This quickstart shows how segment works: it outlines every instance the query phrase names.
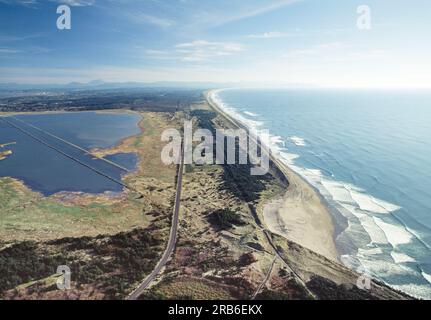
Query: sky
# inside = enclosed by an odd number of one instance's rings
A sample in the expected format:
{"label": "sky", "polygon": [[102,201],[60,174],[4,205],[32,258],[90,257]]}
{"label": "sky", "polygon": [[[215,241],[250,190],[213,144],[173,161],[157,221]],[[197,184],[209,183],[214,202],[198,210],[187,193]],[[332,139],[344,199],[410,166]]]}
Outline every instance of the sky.
{"label": "sky", "polygon": [[[404,88],[431,87],[431,1],[425,0],[152,0],[0,0],[0,83],[52,84],[98,80],[109,82],[146,82],[169,81],[237,83],[278,86],[379,87]],[[71,10],[71,30],[57,29],[57,6],[67,4]],[[370,9],[370,29],[358,28],[357,23],[363,12],[358,13],[358,7],[364,5]]]}

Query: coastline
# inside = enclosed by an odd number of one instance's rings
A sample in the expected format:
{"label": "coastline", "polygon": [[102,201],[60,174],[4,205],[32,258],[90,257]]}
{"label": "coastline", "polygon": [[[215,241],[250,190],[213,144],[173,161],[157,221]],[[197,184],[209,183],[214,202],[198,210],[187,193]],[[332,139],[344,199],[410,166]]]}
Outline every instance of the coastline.
{"label": "coastline", "polygon": [[74,113],[82,113],[86,112],[103,113],[137,113],[137,111],[125,109],[111,109],[79,110],[54,110],[32,111],[4,111],[0,112],[0,116],[5,116],[24,115],[28,115],[49,114],[53,114]]}
{"label": "coastline", "polygon": [[[310,184],[291,169],[271,152],[270,159],[277,170],[282,174],[284,179],[288,182],[288,186],[283,196],[272,200],[263,208],[262,216],[264,225],[272,232],[301,245],[334,261],[339,261],[339,256],[335,242],[335,227],[333,218],[321,194]],[[203,93],[205,98],[211,108],[219,114],[235,127],[249,129],[247,125],[242,123],[225,112],[221,106],[213,99],[213,95],[220,90],[210,90]]]}

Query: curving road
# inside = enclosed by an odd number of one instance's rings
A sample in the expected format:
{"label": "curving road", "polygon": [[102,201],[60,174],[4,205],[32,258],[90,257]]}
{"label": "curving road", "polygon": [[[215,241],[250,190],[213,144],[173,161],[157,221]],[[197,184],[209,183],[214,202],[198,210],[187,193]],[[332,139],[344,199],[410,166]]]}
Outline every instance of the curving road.
{"label": "curving road", "polygon": [[178,170],[175,201],[174,205],[174,209],[171,228],[168,243],[166,249],[161,258],[154,269],[144,280],[127,298],[127,300],[137,300],[141,294],[145,291],[150,284],[157,276],[162,270],[168,261],[174,250],[177,239],[177,235],[179,218],[179,214],[181,194],[183,173],[184,165],[184,146],[182,145],[180,166],[179,164]]}

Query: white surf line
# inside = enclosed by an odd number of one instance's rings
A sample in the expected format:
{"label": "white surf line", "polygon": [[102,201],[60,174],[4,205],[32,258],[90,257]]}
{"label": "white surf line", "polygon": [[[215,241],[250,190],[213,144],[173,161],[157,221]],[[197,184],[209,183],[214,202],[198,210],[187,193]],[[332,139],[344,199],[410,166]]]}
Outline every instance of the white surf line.
{"label": "white surf line", "polygon": [[48,132],[24,121],[16,118],[14,116],[10,116],[10,117],[39,131],[52,137],[69,145],[81,151],[107,163],[120,169],[126,172],[130,172],[130,171],[122,166],[102,157],[97,156],[93,154],[89,151],[83,148],[64,139]]}
{"label": "white surf line", "polygon": [[305,139],[297,136],[291,136],[289,139],[297,146],[306,146]]}

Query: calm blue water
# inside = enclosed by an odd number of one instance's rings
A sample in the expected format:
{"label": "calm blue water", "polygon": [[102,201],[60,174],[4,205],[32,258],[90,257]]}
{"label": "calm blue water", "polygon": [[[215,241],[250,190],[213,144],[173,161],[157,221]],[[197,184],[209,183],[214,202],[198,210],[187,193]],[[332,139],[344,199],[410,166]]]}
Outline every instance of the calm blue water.
{"label": "calm blue water", "polygon": [[[102,193],[106,191],[120,192],[123,187],[90,169],[72,160],[60,153],[46,146],[10,125],[0,120],[0,144],[14,141],[17,145],[10,145],[0,150],[11,150],[13,154],[0,162],[0,177],[14,177],[22,180],[31,188],[46,195],[51,195],[58,192],[65,191],[96,193]],[[20,120],[37,127],[71,142],[85,149],[98,148],[107,148],[115,145],[122,139],[140,133],[138,124],[140,117],[134,114],[124,114],[84,112],[76,113],[41,114],[33,115],[21,115],[14,117],[7,117],[6,119],[40,139],[69,155],[78,159],[83,163],[119,181],[125,171],[111,165],[101,160],[95,159],[81,151],[66,144],[19,121]],[[130,170],[135,168],[138,160],[136,153],[110,155],[108,159]]]}
{"label": "calm blue water", "polygon": [[431,298],[431,96],[431,92],[336,91],[302,90],[238,90],[219,91],[216,97],[225,109],[252,127],[270,129],[274,149],[292,168],[303,176],[319,190],[331,206],[337,230],[336,241],[342,260],[345,264],[362,272],[368,273],[399,289],[423,298]]}

